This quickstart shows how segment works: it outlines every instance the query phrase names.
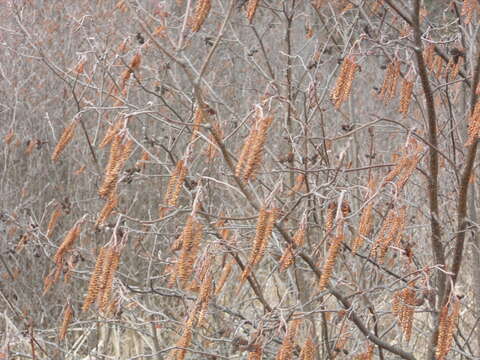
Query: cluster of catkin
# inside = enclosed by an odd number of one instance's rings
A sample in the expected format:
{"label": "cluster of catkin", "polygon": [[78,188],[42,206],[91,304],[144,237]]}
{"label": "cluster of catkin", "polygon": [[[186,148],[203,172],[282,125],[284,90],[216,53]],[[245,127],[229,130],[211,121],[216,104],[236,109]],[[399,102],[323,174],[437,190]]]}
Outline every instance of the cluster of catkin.
{"label": "cluster of catkin", "polygon": [[124,167],[126,162],[128,159],[133,148],[134,143],[132,139],[125,140],[123,135],[117,132],[112,137],[108,163],[106,167],[103,181],[98,191],[100,197],[107,199],[99,215],[96,224],[97,227],[104,224],[112,212],[118,205],[118,200],[117,187],[120,173]]}
{"label": "cluster of catkin", "polygon": [[398,81],[400,77],[400,62],[398,59],[394,59],[393,61],[388,64],[382,87],[380,91],[379,96],[386,104],[392,99],[393,99],[396,94],[397,87]]}
{"label": "cluster of catkin", "polygon": [[295,338],[297,334],[298,329],[301,323],[301,319],[292,319],[288,324],[287,330],[282,342],[282,344],[276,356],[275,360],[291,360],[293,355],[293,349],[295,345]]}
{"label": "cluster of catkin", "polygon": [[265,207],[262,207],[259,212],[256,228],[256,232],[252,242],[252,246],[247,264],[241,276],[241,285],[246,280],[255,266],[260,262],[264,255],[278,215],[278,209],[274,208],[269,210]]}
{"label": "cluster of catkin", "polygon": [[[167,190],[164,196],[164,205],[173,207],[177,205],[179,196],[183,185],[187,175],[188,171],[185,160],[182,159],[178,161],[174,170],[171,174],[167,187]],[[160,217],[163,217],[167,208],[168,207],[161,206],[159,213]]]}
{"label": "cluster of catkin", "polygon": [[193,215],[190,215],[187,219],[186,223],[181,234],[172,246],[172,250],[180,250],[180,254],[178,258],[174,272],[172,272],[170,280],[170,285],[173,285],[173,281],[177,279],[184,285],[190,278],[193,272],[194,265],[200,248],[201,241],[203,237],[203,225],[197,221]]}
{"label": "cluster of catkin", "polygon": [[51,157],[52,162],[53,161],[57,161],[65,148],[73,138],[75,130],[77,123],[74,119],[64,130],[56,146],[55,147]]}
{"label": "cluster of catkin", "polygon": [[210,11],[211,7],[211,0],[197,0],[197,2],[193,17],[191,20],[191,28],[192,32],[198,32],[201,28],[207,17]]}
{"label": "cluster of catkin", "polygon": [[247,182],[251,179],[255,179],[256,172],[262,161],[263,150],[267,137],[268,131],[273,120],[273,116],[267,116],[263,117],[259,116],[256,121],[244,143],[243,147],[241,151],[237,165],[235,170],[235,174],[237,177],[241,177],[244,182]]}
{"label": "cluster of catkin", "polygon": [[354,56],[348,54],[344,59],[334,88],[331,93],[331,99],[336,109],[339,109],[342,103],[346,101],[351,92],[352,86],[356,71],[358,70],[358,66],[355,62]]}
{"label": "cluster of catkin", "polygon": [[389,210],[373,246],[371,251],[371,255],[376,258],[379,264],[383,264],[385,256],[389,248],[393,244],[399,246],[405,226],[407,213],[406,206],[402,206],[399,208],[395,207]]}
{"label": "cluster of catkin", "polygon": [[465,146],[469,146],[472,145],[476,142],[480,135],[480,101],[477,101],[477,102],[471,115],[469,119],[468,134],[468,138],[466,144],[465,142]]}
{"label": "cluster of catkin", "polygon": [[200,270],[199,279],[201,283],[197,299],[190,312],[188,317],[183,326],[183,334],[177,341],[175,345],[176,348],[170,352],[168,359],[173,360],[184,360],[186,355],[187,349],[191,342],[193,333],[193,329],[197,326],[203,326],[210,299],[213,293],[213,275],[211,269],[212,260],[209,256],[204,262]]}
{"label": "cluster of catkin", "polygon": [[129,157],[133,147],[134,143],[132,139],[125,140],[125,135],[118,133],[113,136],[111,144],[109,158],[106,168],[103,181],[98,191],[100,197],[108,199],[112,193],[116,191],[117,184],[119,179],[119,175]]}
{"label": "cluster of catkin", "polygon": [[406,340],[409,341],[411,336],[414,314],[414,309],[416,305],[416,299],[414,287],[414,283],[410,282],[407,287],[397,292],[393,295],[392,306],[392,311],[395,316],[397,316],[399,322]]}
{"label": "cluster of catkin", "polygon": [[279,268],[281,272],[282,272],[289,268],[294,262],[295,257],[294,253],[294,249],[301,247],[304,245],[306,233],[306,217],[303,218],[299,226],[292,239],[293,243],[288,245],[283,254],[279,262]]}
{"label": "cluster of catkin", "polygon": [[456,325],[460,312],[460,301],[456,296],[451,302],[444,305],[440,313],[440,320],[439,324],[437,344],[436,353],[436,360],[445,360],[447,355],[451,348],[453,339],[453,335],[457,325]]}
{"label": "cluster of catkin", "polygon": [[99,310],[106,315],[109,315],[113,309],[115,302],[112,298],[112,286],[115,275],[120,263],[120,255],[121,255],[119,246],[112,245],[100,248],[94,270],[91,276],[87,293],[82,307],[82,311],[85,312],[95,303],[97,303]]}
{"label": "cluster of catkin", "polygon": [[410,178],[417,166],[420,161],[423,148],[415,139],[411,138],[403,154],[396,162],[396,165],[392,169],[386,176],[383,181],[385,183],[390,182],[397,178],[396,185],[398,190],[401,190]]}

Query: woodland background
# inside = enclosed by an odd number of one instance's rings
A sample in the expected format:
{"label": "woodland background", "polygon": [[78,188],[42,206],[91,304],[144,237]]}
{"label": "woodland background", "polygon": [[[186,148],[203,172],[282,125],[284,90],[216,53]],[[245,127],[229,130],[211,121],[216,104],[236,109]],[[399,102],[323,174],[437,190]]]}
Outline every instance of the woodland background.
{"label": "woodland background", "polygon": [[480,131],[480,94],[479,1],[317,0],[120,0],[71,1],[9,0],[0,2],[0,359],[476,359],[480,358],[480,254],[478,232],[477,142]]}

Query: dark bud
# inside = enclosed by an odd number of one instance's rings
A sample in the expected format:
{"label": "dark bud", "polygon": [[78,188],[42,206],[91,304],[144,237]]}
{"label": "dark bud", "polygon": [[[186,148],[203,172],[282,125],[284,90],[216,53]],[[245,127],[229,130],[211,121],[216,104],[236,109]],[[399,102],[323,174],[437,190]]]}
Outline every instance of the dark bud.
{"label": "dark bud", "polygon": [[141,33],[139,32],[136,34],[136,38],[139,43],[140,44],[144,44],[145,40]]}
{"label": "dark bud", "polygon": [[205,45],[208,46],[213,46],[214,44],[213,38],[211,37],[205,37]]}

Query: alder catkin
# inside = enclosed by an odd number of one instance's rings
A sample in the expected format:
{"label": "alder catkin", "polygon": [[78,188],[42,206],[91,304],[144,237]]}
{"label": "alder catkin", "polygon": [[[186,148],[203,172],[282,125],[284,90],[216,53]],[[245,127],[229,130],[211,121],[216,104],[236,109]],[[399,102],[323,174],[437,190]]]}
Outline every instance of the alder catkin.
{"label": "alder catkin", "polygon": [[413,88],[414,83],[405,79],[404,79],[402,83],[401,93],[398,111],[405,116],[409,113],[408,112],[412,98]]}
{"label": "alder catkin", "polygon": [[100,281],[101,276],[103,271],[104,263],[107,252],[106,248],[102,247],[99,251],[95,265],[95,267],[90,279],[88,290],[82,308],[82,312],[86,312],[89,308],[96,300],[99,293]]}
{"label": "alder catkin", "polygon": [[251,24],[252,22],[254,17],[260,2],[260,0],[248,0],[246,8],[247,12],[247,19],[248,19]]}
{"label": "alder catkin", "polygon": [[302,320],[299,319],[294,319],[289,322],[286,333],[283,339],[282,344],[278,353],[277,352],[276,360],[291,360],[293,354],[294,342],[297,332],[299,326]]}
{"label": "alder catkin", "polygon": [[[322,273],[320,277],[319,284],[319,290],[322,291],[326,289],[333,272],[333,268],[336,262],[337,256],[341,248],[342,243],[345,237],[343,231],[340,231],[335,237],[332,241],[329,247],[326,260],[324,265],[322,269]],[[338,226],[339,228],[343,228],[343,221]]]}
{"label": "alder catkin", "polygon": [[51,216],[47,227],[46,235],[49,239],[53,233],[54,230],[58,220],[62,214],[62,212],[61,207],[57,205]]}
{"label": "alder catkin", "polygon": [[57,265],[57,266],[63,262],[63,257],[66,252],[71,248],[74,242],[78,237],[79,236],[81,231],[80,224],[76,223],[70,230],[65,237],[62,243],[54,256],[54,261]]}
{"label": "alder catkin", "polygon": [[73,309],[70,303],[67,303],[67,305],[65,309],[61,327],[60,328],[59,333],[59,337],[58,335],[60,341],[63,341],[65,337],[70,323],[73,317],[74,313],[73,314]]}
{"label": "alder catkin", "polygon": [[51,159],[53,161],[57,161],[63,151],[68,144],[73,138],[77,122],[72,120],[71,124],[66,127],[63,132],[52,154]]}
{"label": "alder catkin", "polygon": [[248,182],[249,179],[254,179],[256,171],[260,165],[262,161],[263,153],[263,149],[267,138],[267,134],[270,126],[273,120],[273,116],[268,116],[260,119],[258,132],[253,140],[252,148],[247,159],[243,175],[244,182]]}
{"label": "alder catkin", "polygon": [[198,32],[201,28],[208,15],[211,8],[211,0],[197,0],[197,2],[195,10],[193,17],[192,26],[191,25],[192,32]]}

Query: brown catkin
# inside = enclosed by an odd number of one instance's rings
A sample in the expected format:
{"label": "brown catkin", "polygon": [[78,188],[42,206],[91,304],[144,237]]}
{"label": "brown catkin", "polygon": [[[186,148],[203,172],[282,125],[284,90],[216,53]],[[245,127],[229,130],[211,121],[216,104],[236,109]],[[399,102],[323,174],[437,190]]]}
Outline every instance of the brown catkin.
{"label": "brown catkin", "polygon": [[103,269],[105,258],[107,253],[107,249],[103,246],[99,251],[95,265],[95,267],[90,279],[88,290],[82,308],[82,312],[86,312],[89,308],[96,300],[99,292],[100,280]]}
{"label": "brown catkin", "polygon": [[181,253],[179,259],[177,263],[176,273],[176,277],[184,283],[189,279],[193,271],[194,264],[199,250],[201,241],[203,237],[203,226],[199,223],[192,219],[192,235],[185,233],[182,237],[182,246]]}
{"label": "brown catkin", "polygon": [[248,1],[246,8],[247,14],[247,18],[251,24],[252,22],[254,17],[260,2],[260,0],[248,0]]}
{"label": "brown catkin", "polygon": [[201,28],[208,15],[211,8],[211,0],[197,0],[197,2],[195,10],[193,17],[192,26],[191,25],[192,32],[198,32]]}
{"label": "brown catkin", "polygon": [[73,309],[70,303],[67,303],[67,305],[65,309],[63,318],[61,326],[59,331],[59,335],[58,336],[60,341],[63,341],[65,337],[70,323],[72,319],[74,314]]}
{"label": "brown catkin", "polygon": [[116,191],[117,190],[112,190],[112,191],[102,209],[99,215],[96,223],[96,227],[98,227],[104,225],[106,221],[114,209],[117,207],[118,203],[118,195]]}
{"label": "brown catkin", "polygon": [[218,283],[216,287],[216,295],[219,295],[227,281],[230,274],[231,273],[234,261],[232,258],[231,260],[227,262],[223,268],[222,272],[218,281]]}
{"label": "brown catkin", "polygon": [[115,124],[109,125],[109,126],[105,135],[99,145],[99,148],[102,148],[111,143],[114,138],[118,133],[122,126],[122,122],[120,119],[115,122]]}
{"label": "brown catkin", "polygon": [[407,342],[410,340],[412,329],[414,313],[414,308],[416,305],[416,299],[414,287],[415,286],[414,282],[409,282],[407,287],[393,294],[392,309],[393,314],[397,316],[400,326]]}
{"label": "brown catkin", "polygon": [[292,239],[294,244],[289,244],[285,250],[279,262],[279,269],[281,272],[284,271],[291,266],[294,262],[294,247],[302,247],[305,241],[306,229],[306,220],[304,217],[301,222],[299,227],[295,233]]}
{"label": "brown catkin", "polygon": [[282,255],[282,256],[279,261],[279,271],[282,272],[289,268],[294,262],[295,257],[294,252],[293,245],[289,244]]}
{"label": "brown catkin", "polygon": [[178,199],[188,171],[187,167],[185,165],[183,160],[180,160],[177,164],[175,179],[175,181],[172,185],[172,190],[170,198],[168,200],[167,205],[172,206],[176,206],[178,201]]}
{"label": "brown catkin", "polygon": [[332,101],[336,109],[339,109],[343,102],[345,102],[350,94],[351,93],[352,85],[358,66],[355,62],[353,56],[347,56],[344,60],[335,87],[332,91],[331,96]]}
{"label": "brown catkin", "polygon": [[42,296],[45,296],[55,282],[53,273],[51,273],[44,278],[44,286]]}
{"label": "brown catkin", "polygon": [[384,80],[382,88],[380,92],[380,98],[384,100],[385,103],[387,103],[394,97],[396,93],[397,85],[400,74],[400,63],[397,58],[387,65],[387,69]]}
{"label": "brown catkin", "polygon": [[[453,341],[453,336],[456,326],[457,321],[460,313],[460,301],[456,296],[455,299],[449,304],[444,305],[441,311],[439,325],[437,342],[436,355],[436,360],[445,360],[447,355],[452,347]],[[449,308],[451,311],[449,315]]]}
{"label": "brown catkin", "polygon": [[315,356],[315,345],[313,340],[311,336],[309,336],[306,340],[301,350],[300,356],[299,359],[302,360],[314,360]]}
{"label": "brown catkin", "polygon": [[337,207],[337,203],[334,201],[330,203],[329,204],[327,208],[325,220],[325,230],[327,234],[331,233],[333,231],[335,218],[336,217]]}
{"label": "brown catkin", "polygon": [[408,112],[412,98],[413,88],[414,83],[405,79],[404,79],[402,83],[401,93],[398,111],[405,116],[409,113]]}
{"label": "brown catkin", "polygon": [[13,129],[10,129],[6,135],[4,137],[4,143],[8,145],[11,144],[15,137],[15,133],[14,133]]}
{"label": "brown catkin", "polygon": [[356,254],[363,244],[365,238],[369,236],[373,226],[372,214],[374,202],[370,202],[363,210],[361,217],[360,217],[358,233],[354,239],[352,245],[352,254]]}
{"label": "brown catkin", "polygon": [[222,129],[219,123],[217,122],[213,124],[212,131],[215,134],[210,134],[209,138],[209,142],[207,147],[205,151],[207,158],[211,161],[214,159],[217,153],[218,149],[216,145],[216,140],[214,139],[223,139],[224,134]]}
{"label": "brown catkin", "polygon": [[345,237],[343,231],[343,221],[338,224],[338,228],[341,229],[332,241],[329,247],[326,260],[324,265],[322,269],[322,273],[320,277],[319,284],[319,290],[322,291],[326,289],[333,272],[333,268],[335,264],[337,256],[341,248],[342,243]]}
{"label": "brown catkin", "polygon": [[464,22],[465,24],[469,24],[471,22],[473,15],[474,10],[476,6],[475,1],[476,0],[464,0],[463,3],[461,11],[461,15],[464,16]]}
{"label": "brown catkin", "polygon": [[120,159],[122,155],[123,149],[121,143],[123,137],[119,134],[115,135],[111,144],[109,159],[105,171],[103,182],[98,191],[100,197],[104,198],[111,194],[112,190],[116,187],[120,170]]}
{"label": "brown catkin", "polygon": [[378,262],[382,264],[387,250],[395,234],[393,232],[397,220],[396,213],[396,209],[392,207],[389,211],[384,221],[373,246],[371,251],[371,255],[377,258]]}
{"label": "brown catkin", "polygon": [[110,258],[108,262],[109,266],[107,270],[107,274],[105,277],[105,281],[103,287],[102,299],[99,299],[101,311],[107,313],[108,306],[111,300],[111,296],[113,281],[120,262],[120,252],[116,249],[114,247],[108,255],[111,259]]}
{"label": "brown catkin", "polygon": [[62,243],[54,256],[54,261],[57,265],[57,266],[63,262],[63,257],[66,252],[71,248],[74,242],[78,237],[79,236],[81,231],[80,224],[76,223],[70,230],[65,237]]}
{"label": "brown catkin", "polygon": [[273,116],[268,116],[260,119],[258,132],[253,141],[252,148],[246,163],[243,175],[243,181],[247,183],[249,179],[254,179],[256,171],[260,165],[262,161],[263,153],[263,149],[267,138],[267,134],[270,126],[273,120]]}
{"label": "brown catkin", "polygon": [[261,245],[257,254],[254,260],[253,261],[252,265],[256,265],[260,262],[264,255],[275,224],[276,220],[278,216],[278,209],[275,208],[268,211],[268,216],[263,237],[261,241]]}
{"label": "brown catkin", "polygon": [[62,214],[62,212],[61,207],[57,205],[51,216],[47,227],[46,235],[49,239],[53,233],[53,232],[58,221],[58,220]]}
{"label": "brown catkin", "polygon": [[253,243],[248,262],[244,269],[241,278],[241,282],[245,281],[248,276],[249,276],[253,266],[254,262],[259,256],[260,251],[263,246],[263,242],[265,241],[265,232],[267,225],[269,214],[265,207],[262,207],[259,212],[256,228],[255,236],[252,243]]}
{"label": "brown catkin", "polygon": [[277,353],[276,360],[291,360],[293,353],[294,342],[298,328],[301,322],[301,319],[294,319],[289,322],[286,333],[282,342],[279,352]]}
{"label": "brown catkin", "polygon": [[73,138],[77,122],[72,120],[71,124],[66,127],[63,132],[52,154],[51,159],[53,161],[57,161],[59,157],[65,148],[68,144]]}
{"label": "brown catkin", "polygon": [[191,141],[193,141],[197,138],[199,130],[200,130],[200,126],[204,121],[205,116],[205,112],[202,108],[201,106],[197,105],[195,112],[194,117],[192,132]]}
{"label": "brown catkin", "polygon": [[433,66],[435,53],[435,45],[433,44],[429,44],[424,50],[423,55],[425,63],[427,66],[429,70],[433,70]]}
{"label": "brown catkin", "polygon": [[248,355],[247,360],[260,360],[262,359],[263,349],[261,345],[259,344],[252,344],[253,351],[250,351]]}
{"label": "brown catkin", "polygon": [[465,146],[470,146],[474,144],[477,140],[480,134],[480,101],[477,101],[476,106],[475,104],[474,110],[469,119],[468,134],[468,139],[466,143],[465,142]]}
{"label": "brown catkin", "polygon": [[253,146],[258,130],[254,128],[250,132],[244,143],[236,166],[235,173],[236,177],[241,177],[242,174],[247,161],[250,156]]}

